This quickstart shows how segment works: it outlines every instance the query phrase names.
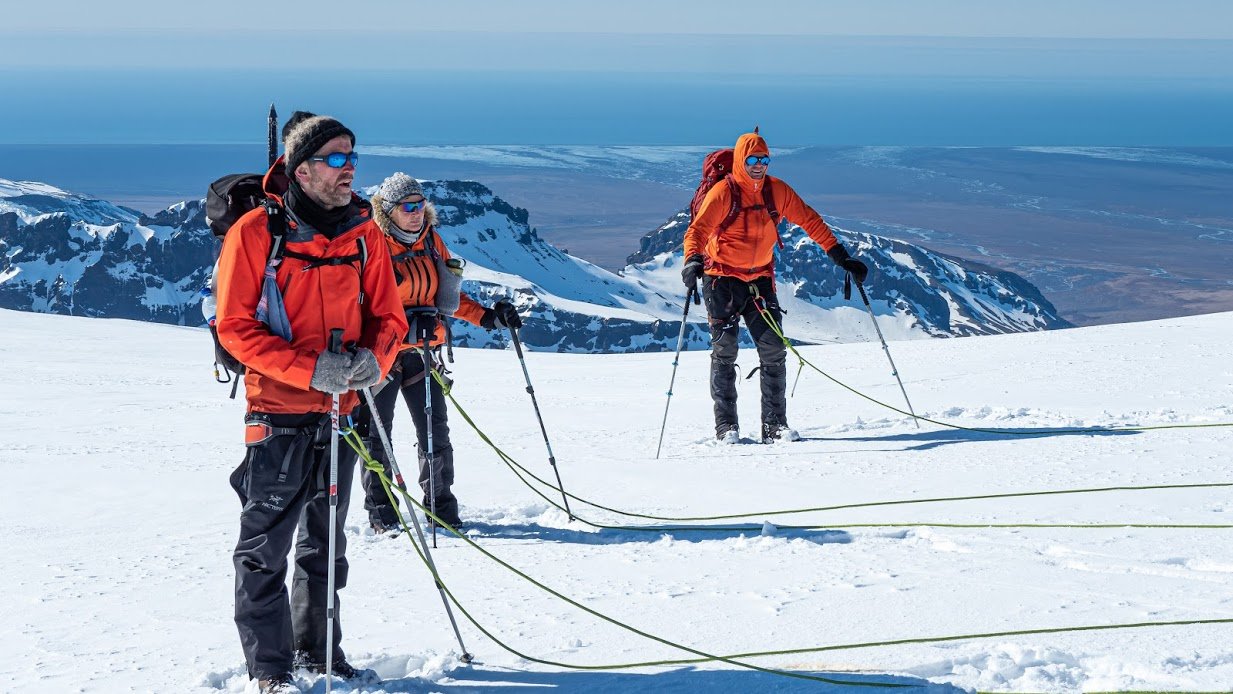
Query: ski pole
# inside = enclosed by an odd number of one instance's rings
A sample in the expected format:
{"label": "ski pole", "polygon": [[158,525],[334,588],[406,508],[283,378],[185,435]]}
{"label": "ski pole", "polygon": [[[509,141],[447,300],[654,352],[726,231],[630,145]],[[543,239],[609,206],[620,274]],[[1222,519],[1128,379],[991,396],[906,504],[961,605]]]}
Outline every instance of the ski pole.
{"label": "ski pole", "polygon": [[[920,428],[919,420],[916,416],[886,342],[874,314],[869,300],[861,282],[857,282],[856,285],[865,306],[870,316],[884,351],[892,368],[892,373],[896,379],[912,416],[916,428]],[[845,275],[845,294],[850,294],[851,273]]]}
{"label": "ski pole", "polygon": [[[471,663],[473,658],[464,645],[457,623],[441,583],[437,578],[437,569],[433,559],[414,508],[409,508],[409,515],[420,545],[424,550],[426,560],[434,576],[434,580],[462,653],[460,660],[464,663]],[[372,425],[376,428],[396,483],[401,490],[406,491],[406,484],[396,460],[393,449],[377,407],[371,388],[363,388],[362,393],[371,413]]]}
{"label": "ski pole", "polygon": [[427,449],[425,453],[425,461],[427,466],[429,485],[429,498],[430,515],[429,524],[432,531],[432,541],[433,549],[437,548],[436,494],[435,483],[436,474],[435,465],[435,453],[433,437],[432,378],[431,376],[433,365],[430,349],[431,336],[425,333],[422,337],[421,345],[424,367],[425,397],[425,411]]}
{"label": "ski pole", "polygon": [[549,461],[557,480],[558,487],[561,491],[565,509],[571,522],[575,520],[570,509],[568,499],[563,486],[557,465],[546,430],[531,381],[524,356],[517,328],[511,327],[509,329],[527,386],[526,391],[531,397],[532,403],[547,450]]}
{"label": "ski pole", "polygon": [[[329,499],[329,508],[328,519],[329,527],[327,581],[326,599],[329,601],[326,614],[325,673],[327,694],[332,691],[333,644],[335,609],[335,576],[336,536],[338,493],[339,421],[339,393],[332,393],[329,483],[328,487]],[[342,339],[344,328],[331,329],[328,348],[330,352],[342,353]]]}
{"label": "ski pole", "polygon": [[696,304],[700,304],[699,293],[696,282],[687,292],[682,320],[674,360],[672,364],[672,374],[669,386],[661,430],[655,459],[659,459],[666,426],[666,422],[679,361],[679,357],[683,347],[683,342],[687,326],[687,319],[691,300]]}

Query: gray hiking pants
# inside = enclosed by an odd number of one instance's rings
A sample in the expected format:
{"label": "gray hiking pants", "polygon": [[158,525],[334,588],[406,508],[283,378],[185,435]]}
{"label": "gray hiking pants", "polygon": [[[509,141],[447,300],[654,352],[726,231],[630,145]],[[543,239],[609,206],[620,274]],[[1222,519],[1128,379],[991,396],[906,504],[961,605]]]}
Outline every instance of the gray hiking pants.
{"label": "gray hiking pants", "polygon": [[[250,413],[246,419],[246,458],[231,476],[231,484],[241,499],[240,536],[232,558],[236,572],[235,595],[235,618],[251,679],[269,678],[291,672],[294,664],[324,664],[327,605],[334,603],[333,659],[343,660],[337,591],[347,585],[346,537],[343,531],[348,508],[356,454],[347,444],[339,445],[335,572],[335,595],[327,596],[329,521],[328,484],[331,430],[328,414],[312,413],[297,415]],[[285,581],[288,554],[295,539],[295,567],[289,601]]]}
{"label": "gray hiking pants", "polygon": [[782,316],[772,279],[767,276],[748,283],[735,278],[707,276],[703,281],[703,296],[708,313],[712,342],[710,386],[714,407],[715,424],[717,436],[738,426],[736,383],[739,327],[742,318],[757,348],[760,363],[761,419],[763,429],[787,424],[786,409],[786,349],[782,341],[766,322],[758,309],[751,286],[756,287],[764,307],[777,323],[782,325]]}

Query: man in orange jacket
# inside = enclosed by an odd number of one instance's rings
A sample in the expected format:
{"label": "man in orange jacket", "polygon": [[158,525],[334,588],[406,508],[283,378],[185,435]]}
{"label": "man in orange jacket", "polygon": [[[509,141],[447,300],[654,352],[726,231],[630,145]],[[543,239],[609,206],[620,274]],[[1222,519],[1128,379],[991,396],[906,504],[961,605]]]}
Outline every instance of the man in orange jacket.
{"label": "man in orange jacket", "polygon": [[682,279],[687,287],[694,288],[700,278],[712,336],[712,355],[710,381],[717,439],[728,444],[739,442],[736,381],[739,323],[742,317],[757,347],[760,363],[761,407],[761,441],[768,443],[781,439],[798,440],[798,434],[788,426],[786,414],[786,347],[761,315],[764,309],[779,325],[783,316],[776,297],[774,279],[774,250],[779,240],[777,226],[780,216],[798,225],[827,252],[828,256],[858,282],[864,282],[869,270],[865,264],[849,256],[820,215],[803,202],[788,184],[767,174],[770,161],[769,147],[756,131],[741,135],[735,146],[732,172],[708,191],[685,234]]}
{"label": "man in orange jacket", "polygon": [[[297,666],[347,679],[375,677],[375,673],[353,669],[341,651],[337,593],[326,596],[329,534],[336,536],[336,591],[347,585],[345,523],[356,455],[347,445],[338,447],[337,525],[329,528],[328,474],[332,431],[330,417],[333,394],[340,394],[339,413],[347,416],[359,401],[355,390],[376,384],[389,369],[408,330],[382,232],[372,220],[371,208],[351,190],[357,160],[352,132],[334,118],[297,114],[300,118],[285,135],[285,152],[264,177],[267,204],[242,216],[226,234],[218,265],[218,336],[224,348],[247,367],[246,457],[230,479],[242,502],[240,537],[233,556],[236,573],[235,618],[251,678],[258,680],[260,692],[293,692],[292,671]],[[271,263],[272,221],[279,216],[286,221],[282,258]],[[334,605],[334,663],[325,663],[325,619],[330,605]],[[295,538],[295,568],[290,600],[285,585],[288,553]],[[328,350],[331,331],[339,329],[349,350],[338,353]]]}

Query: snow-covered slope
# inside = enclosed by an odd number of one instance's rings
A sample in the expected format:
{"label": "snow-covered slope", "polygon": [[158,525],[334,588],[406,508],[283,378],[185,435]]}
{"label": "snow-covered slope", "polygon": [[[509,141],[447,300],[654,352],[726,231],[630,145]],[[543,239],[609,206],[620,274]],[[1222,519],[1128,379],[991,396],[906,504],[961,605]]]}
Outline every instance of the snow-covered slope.
{"label": "snow-covered slope", "polygon": [[[441,235],[453,253],[468,260],[463,290],[487,306],[502,297],[510,297],[524,317],[523,342],[536,350],[566,352],[603,352],[660,351],[674,338],[681,324],[671,322],[679,310],[670,295],[654,292],[635,280],[623,278],[563,252],[540,238],[529,224],[529,212],[509,205],[479,183],[456,181],[425,182],[425,194],[436,203],[441,222]],[[460,346],[502,346],[506,338],[460,321],[453,321],[454,334]]]}
{"label": "snow-covered slope", "polygon": [[0,181],[0,306],[34,311],[98,317],[128,318],[193,325],[201,322],[199,292],[213,256],[214,241],[205,229],[202,202],[181,203],[152,218],[99,200],[69,193],[43,183]]}
{"label": "snow-covered slope", "polygon": [[[628,529],[633,520],[574,502],[580,517],[624,527],[600,530],[568,518],[521,485],[450,407],[462,513],[483,548],[576,600],[650,633],[712,653],[729,654],[1004,631],[1233,618],[1233,529],[941,527],[927,523],[1233,524],[1228,487],[1005,498],[767,516],[768,511],[864,502],[1127,485],[1228,483],[1233,430],[1227,427],[1074,435],[1071,427],[1233,422],[1232,313],[1155,322],[965,339],[890,343],[918,413],[968,426],[1036,428],[1025,438],[914,425],[807,372],[788,408],[802,443],[717,447],[710,442],[705,352],[682,355],[662,459],[653,458],[672,355],[529,354],[527,360],[565,487],[578,496],[616,508],[654,515],[697,516],[752,512],[749,530],[717,529],[733,522],[691,521],[650,533]],[[232,551],[239,506],[226,478],[242,457],[242,402],[228,400],[202,363],[200,331],[171,325],[0,311],[1,413],[10,424],[0,432],[7,499],[0,507],[0,593],[7,597],[0,633],[0,690],[16,692],[244,692],[243,660],[232,619]],[[430,577],[404,538],[374,537],[356,499],[347,522],[350,575],[341,599],[345,649],[355,663],[377,669],[387,683],[339,692],[653,692],[852,691],[715,664],[586,672],[537,664],[505,652],[459,616],[464,641],[477,662],[465,667]],[[747,658],[758,665],[852,681],[927,685],[919,691],[1218,691],[1233,683],[1233,625],[1225,623],[976,638]],[[529,656],[585,666],[692,656],[606,624],[527,585],[456,538],[441,536],[435,556],[443,580],[481,624]],[[455,395],[495,443],[538,474],[552,478],[517,360],[508,350],[458,350]],[[804,355],[864,393],[897,404],[898,391],[878,344],[804,347]],[[757,382],[741,382],[745,430],[756,427]],[[414,459],[408,416],[394,422],[399,459]],[[322,692],[324,683],[300,672],[303,691]],[[762,527],[762,522],[821,526],[813,531]]]}
{"label": "snow-covered slope", "polygon": [[[1033,285],[1017,275],[965,259],[939,254],[906,242],[835,227],[835,232],[851,253],[872,267],[866,290],[884,333],[894,338],[966,336],[1061,328],[1071,326]],[[868,315],[854,287],[851,301],[843,301],[841,274],[817,244],[799,226],[784,221],[779,228],[784,247],[776,252],[777,287],[781,303],[787,312],[784,323],[792,336],[811,342],[851,342],[869,339]],[[631,256],[622,274],[665,292],[679,291],[681,246],[690,219],[688,211],[681,211],[642,239],[640,250]]]}

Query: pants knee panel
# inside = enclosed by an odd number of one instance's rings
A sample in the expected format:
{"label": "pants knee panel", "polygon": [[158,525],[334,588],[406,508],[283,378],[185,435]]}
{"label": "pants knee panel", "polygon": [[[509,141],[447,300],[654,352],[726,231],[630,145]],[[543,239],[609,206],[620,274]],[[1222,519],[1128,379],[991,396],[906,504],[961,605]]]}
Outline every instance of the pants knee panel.
{"label": "pants knee panel", "polygon": [[738,333],[736,329],[712,331],[712,360],[725,364],[734,364],[737,358],[739,349]]}

